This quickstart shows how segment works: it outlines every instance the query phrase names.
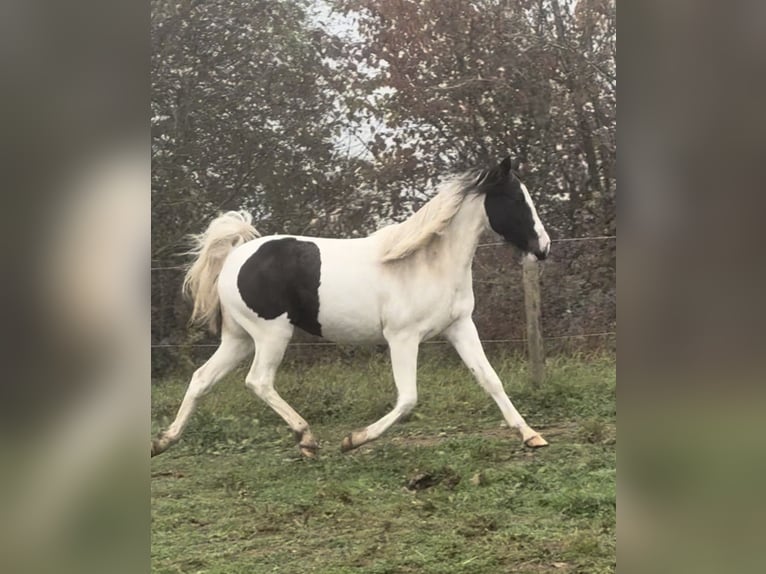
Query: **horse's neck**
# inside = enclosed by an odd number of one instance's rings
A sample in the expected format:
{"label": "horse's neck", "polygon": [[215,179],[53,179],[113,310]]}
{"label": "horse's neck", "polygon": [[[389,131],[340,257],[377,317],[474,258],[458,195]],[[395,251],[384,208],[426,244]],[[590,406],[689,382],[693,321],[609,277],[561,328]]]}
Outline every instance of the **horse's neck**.
{"label": "horse's neck", "polygon": [[486,219],[483,202],[480,197],[469,197],[464,200],[463,205],[445,230],[442,237],[443,243],[443,257],[447,258],[450,264],[461,268],[465,267],[469,271],[479,239],[486,226]]}

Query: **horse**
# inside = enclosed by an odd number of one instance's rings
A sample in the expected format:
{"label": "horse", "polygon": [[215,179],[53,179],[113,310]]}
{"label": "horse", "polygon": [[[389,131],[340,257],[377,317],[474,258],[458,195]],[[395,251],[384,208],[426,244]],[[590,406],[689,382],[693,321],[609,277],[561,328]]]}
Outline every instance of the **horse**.
{"label": "horse", "polygon": [[193,236],[195,257],[186,274],[182,290],[193,302],[191,321],[220,333],[220,344],[208,361],[194,372],[174,422],[151,442],[151,456],[158,455],[179,440],[199,400],[225,375],[254,352],[254,358],[244,383],[289,425],[303,457],[314,458],[319,447],[307,421],[282,398],[274,387],[275,375],[296,328],[340,344],[388,344],[397,396],[394,408],[377,421],[342,438],[341,449],[345,453],[375,439],[414,408],[418,399],[416,373],[419,343],[440,335],[450,342],[480,385],[495,401],[509,427],[518,431],[525,446],[537,449],[549,443],[526,423],[505,392],[501,380],[487,359],[473,320],[472,260],[481,234],[489,228],[520,249],[531,260],[544,260],[550,251],[550,240],[527,189],[517,174],[518,164],[508,157],[489,168],[477,168],[444,178],[433,197],[404,222],[388,225],[363,238],[326,238],[291,235],[259,236],[248,213],[231,211],[214,218],[203,233]]}

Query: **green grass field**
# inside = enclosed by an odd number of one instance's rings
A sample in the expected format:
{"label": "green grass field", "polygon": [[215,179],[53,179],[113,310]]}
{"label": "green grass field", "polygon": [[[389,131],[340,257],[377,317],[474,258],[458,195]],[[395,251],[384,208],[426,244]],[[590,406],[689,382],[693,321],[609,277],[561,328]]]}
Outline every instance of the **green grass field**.
{"label": "green grass field", "polygon": [[[394,405],[395,393],[387,356],[375,353],[332,357],[312,365],[286,360],[278,376],[277,389],[309,422],[322,447],[318,460],[302,460],[287,425],[244,387],[244,370],[230,375],[205,398],[181,442],[152,461],[152,571],[160,573],[392,573],[439,573],[611,572],[615,571],[616,377],[613,357],[549,358],[548,379],[539,391],[528,385],[524,362],[517,357],[488,354],[513,401],[529,423],[546,437],[551,446],[533,452],[523,447],[517,434],[502,426],[501,412],[454,356],[439,351],[421,352],[419,371],[419,405],[407,421],[400,422],[375,442],[345,455],[339,449],[342,436],[377,419]],[[156,381],[153,387],[153,433],[171,421],[186,388],[186,377]],[[420,476],[419,489],[408,489],[408,483]]]}

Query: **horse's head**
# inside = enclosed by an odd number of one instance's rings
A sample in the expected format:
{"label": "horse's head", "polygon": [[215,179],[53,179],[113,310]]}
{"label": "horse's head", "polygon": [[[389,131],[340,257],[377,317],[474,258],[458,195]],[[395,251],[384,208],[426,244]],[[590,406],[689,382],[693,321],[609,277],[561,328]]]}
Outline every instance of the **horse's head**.
{"label": "horse's head", "polygon": [[528,190],[515,173],[518,164],[507,157],[497,166],[486,172],[480,183],[480,190],[485,196],[484,203],[489,225],[494,231],[526,253],[532,254],[539,260],[546,259],[550,248],[550,239],[538,215]]}

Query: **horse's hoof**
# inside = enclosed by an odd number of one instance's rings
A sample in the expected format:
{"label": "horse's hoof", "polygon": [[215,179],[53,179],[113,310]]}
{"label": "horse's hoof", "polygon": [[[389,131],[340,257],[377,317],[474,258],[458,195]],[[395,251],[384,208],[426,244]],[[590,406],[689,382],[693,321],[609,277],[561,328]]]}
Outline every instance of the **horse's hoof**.
{"label": "horse's hoof", "polygon": [[320,447],[310,430],[307,429],[301,432],[295,432],[295,438],[301,453],[304,457],[312,459],[317,457],[317,452]]}
{"label": "horse's hoof", "polygon": [[543,447],[548,446],[548,442],[539,435],[535,435],[524,441],[525,446],[532,448],[539,448]]}
{"label": "horse's hoof", "polygon": [[351,434],[350,434],[343,438],[341,445],[341,452],[347,452],[354,449],[355,447],[353,443]]}
{"label": "horse's hoof", "polygon": [[301,453],[304,457],[309,459],[313,459],[317,458],[319,447],[318,443],[312,439],[310,442],[303,442],[298,445]]}
{"label": "horse's hoof", "polygon": [[166,450],[161,446],[160,441],[156,439],[151,442],[151,457],[154,457],[160,454]]}
{"label": "horse's hoof", "polygon": [[308,459],[317,459],[317,451],[318,447],[314,446],[315,447],[300,445],[300,451],[301,455]]}

